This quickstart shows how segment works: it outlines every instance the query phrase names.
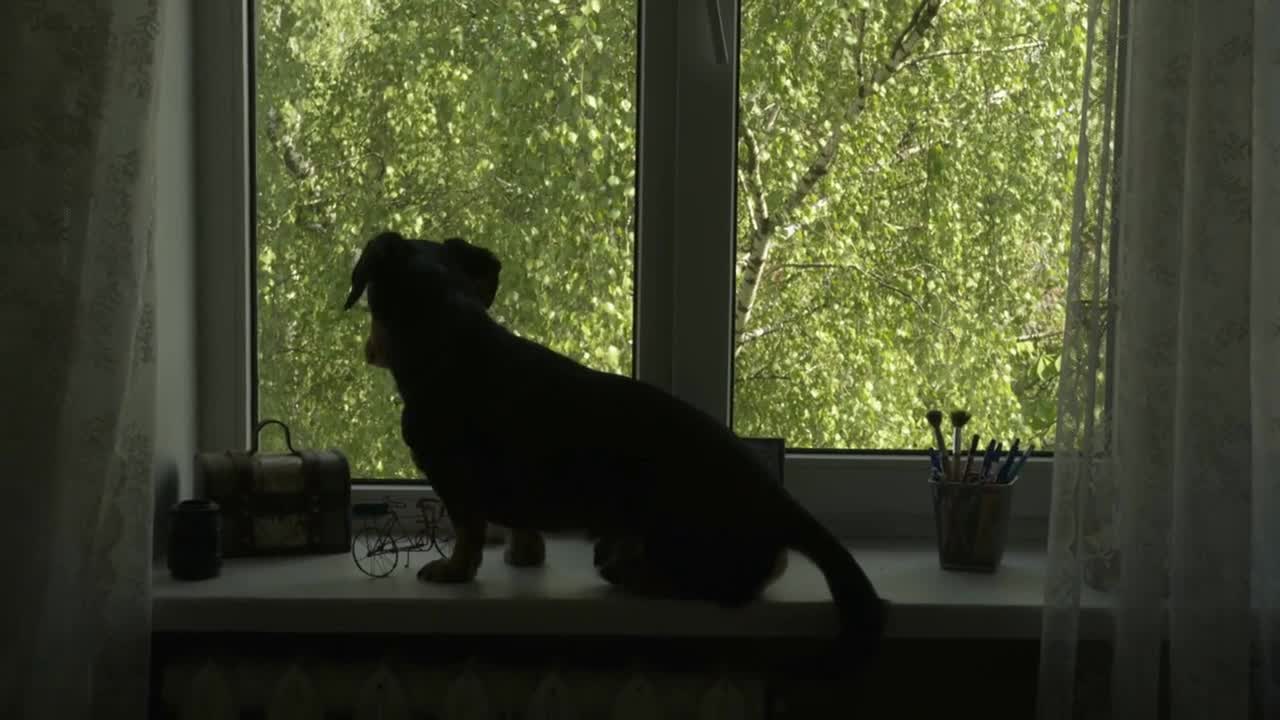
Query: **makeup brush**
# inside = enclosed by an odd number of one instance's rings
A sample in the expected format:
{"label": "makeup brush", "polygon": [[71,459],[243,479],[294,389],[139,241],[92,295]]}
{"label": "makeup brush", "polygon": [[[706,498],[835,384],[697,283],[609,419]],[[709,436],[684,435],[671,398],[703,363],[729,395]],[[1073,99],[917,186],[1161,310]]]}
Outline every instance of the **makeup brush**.
{"label": "makeup brush", "polygon": [[953,441],[955,461],[952,467],[954,481],[959,482],[963,480],[963,477],[955,477],[954,474],[959,472],[959,461],[962,451],[962,431],[964,427],[971,418],[970,414],[962,410],[955,410],[950,413],[950,418],[953,428]]}
{"label": "makeup brush", "polygon": [[952,474],[949,461],[947,455],[947,447],[941,431],[943,417],[943,413],[939,410],[934,409],[927,412],[926,418],[933,431],[934,439],[941,457],[944,479],[949,478]]}
{"label": "makeup brush", "polygon": [[967,481],[969,476],[973,461],[980,442],[980,434],[973,434],[970,447],[961,477],[962,480]]}

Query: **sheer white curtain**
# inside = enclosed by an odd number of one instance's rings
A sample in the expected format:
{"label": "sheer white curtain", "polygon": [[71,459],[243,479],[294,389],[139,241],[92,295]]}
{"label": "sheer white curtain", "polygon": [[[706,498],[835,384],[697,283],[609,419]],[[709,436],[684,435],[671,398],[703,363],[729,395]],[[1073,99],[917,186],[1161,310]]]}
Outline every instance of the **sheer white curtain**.
{"label": "sheer white curtain", "polygon": [[3,360],[0,423],[4,573],[0,619],[0,718],[144,718],[148,677],[154,391],[153,296],[151,271],[154,182],[152,147],[159,0],[17,0],[0,3],[0,289],[0,356]]}
{"label": "sheer white curtain", "polygon": [[[1275,613],[1280,590],[1280,277],[1280,0],[1095,0],[1090,7],[1090,77],[1086,83],[1066,343],[1061,378],[1039,701],[1040,718],[1098,717],[1215,719],[1278,717]],[[1085,587],[1100,591],[1110,621],[1100,630],[1080,621]],[[1116,127],[1116,168],[1109,167],[1110,130]]]}

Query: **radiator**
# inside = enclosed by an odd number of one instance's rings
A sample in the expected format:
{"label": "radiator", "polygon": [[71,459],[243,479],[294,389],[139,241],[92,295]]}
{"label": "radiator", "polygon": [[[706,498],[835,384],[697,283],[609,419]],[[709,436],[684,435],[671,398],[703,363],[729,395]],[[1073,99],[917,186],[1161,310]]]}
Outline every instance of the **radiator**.
{"label": "radiator", "polygon": [[364,720],[549,720],[572,719],[628,720],[671,719],[762,720],[766,717],[763,675],[730,668],[673,671],[655,667],[601,669],[572,664],[562,666],[498,665],[474,657],[443,665],[432,662],[296,657],[285,661],[225,656],[221,657],[186,657],[170,661],[155,674],[152,717],[221,720],[262,717],[268,720],[336,720],[348,718]]}

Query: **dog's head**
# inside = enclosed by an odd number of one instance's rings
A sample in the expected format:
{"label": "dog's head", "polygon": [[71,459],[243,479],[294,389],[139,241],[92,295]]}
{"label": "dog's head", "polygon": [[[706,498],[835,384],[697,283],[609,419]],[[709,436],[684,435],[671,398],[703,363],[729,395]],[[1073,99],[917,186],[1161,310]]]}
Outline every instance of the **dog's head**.
{"label": "dog's head", "polygon": [[394,232],[383,232],[368,241],[352,272],[351,287],[343,309],[352,308],[366,292],[371,313],[370,333],[365,345],[366,361],[378,367],[389,367],[387,329],[403,322],[412,322],[441,309],[452,299],[476,304],[486,309],[492,305],[496,295],[501,264],[491,251],[470,244],[459,238],[451,238],[441,242],[406,238]]}

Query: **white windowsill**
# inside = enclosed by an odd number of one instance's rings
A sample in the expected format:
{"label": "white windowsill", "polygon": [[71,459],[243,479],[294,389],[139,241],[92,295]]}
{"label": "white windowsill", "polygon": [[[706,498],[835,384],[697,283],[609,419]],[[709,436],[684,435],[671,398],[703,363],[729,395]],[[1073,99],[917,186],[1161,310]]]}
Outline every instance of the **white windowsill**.
{"label": "white windowsill", "polygon": [[[371,579],[361,573],[348,554],[286,558],[225,559],[220,577],[200,582],[174,581],[163,566],[155,568],[153,584],[153,628],[154,632],[375,633],[527,636],[780,637],[786,638],[827,637],[835,633],[836,620],[822,576],[808,560],[793,553],[787,573],[767,590],[760,603],[731,612],[703,604],[631,597],[609,587],[594,573],[590,546],[584,541],[549,539],[545,568],[516,570],[503,564],[501,547],[489,548],[475,583],[458,586],[431,585],[417,581],[414,572],[434,554],[413,553],[409,569],[402,565],[387,578]],[[997,573],[991,575],[941,571],[932,544],[850,545],[881,595],[895,605],[888,632],[891,638],[1038,638],[1040,630],[1045,568],[1043,548],[1009,548]],[[1106,597],[1087,589],[1082,600],[1082,632],[1107,623]]]}

